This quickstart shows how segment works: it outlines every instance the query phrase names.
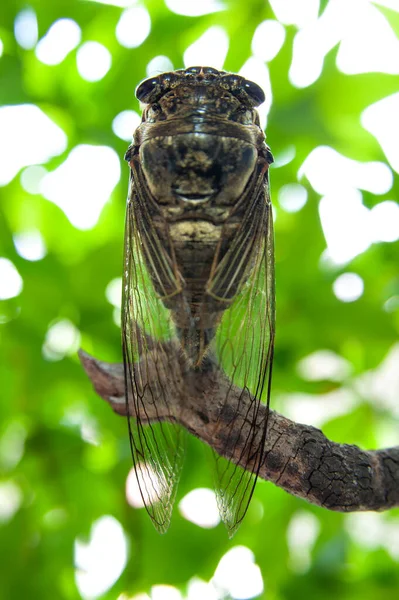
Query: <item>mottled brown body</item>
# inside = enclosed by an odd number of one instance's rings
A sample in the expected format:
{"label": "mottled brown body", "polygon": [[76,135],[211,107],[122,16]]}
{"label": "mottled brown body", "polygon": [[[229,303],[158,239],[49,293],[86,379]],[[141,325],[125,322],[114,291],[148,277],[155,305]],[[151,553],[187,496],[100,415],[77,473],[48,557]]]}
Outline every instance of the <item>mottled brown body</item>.
{"label": "mottled brown body", "polygon": [[214,280],[218,265],[222,264],[252,204],[252,217],[247,223],[247,234],[251,232],[255,220],[260,218],[253,193],[255,188],[267,186],[267,170],[272,158],[264,139],[255,105],[259,103],[260,89],[253,83],[247,93],[243,91],[242,78],[210,69],[194,69],[162,75],[143,84],[142,101],[154,100],[144,110],[142,123],[135,132],[133,145],[129,150],[127,156],[133,170],[143,169],[141,185],[146,186],[148,222],[137,222],[146,236],[151,223],[169,262],[174,265],[174,277],[160,268],[155,275],[153,265],[158,259],[153,252],[160,252],[158,247],[144,254],[156,291],[170,310],[187,356],[196,366],[200,365],[222,313],[230,304],[245,281],[253,265],[250,235],[245,261],[237,266],[234,279],[223,277],[219,266],[220,281]]}
{"label": "mottled brown body", "polygon": [[[221,516],[232,536],[244,517],[263,461],[268,414],[260,411],[262,399],[269,403],[274,342],[274,265],[272,217],[268,183],[268,168],[273,159],[264,139],[256,107],[264,101],[264,94],[257,85],[239,76],[207,67],[194,67],[163,74],[139,84],[135,94],[143,104],[143,117],[126,155],[131,172],[126,221],[122,313],[122,334],[125,382],[126,413],[134,416],[128,423],[133,460],[144,504],[158,531],[167,531],[184,454],[183,433],[179,425],[186,410],[188,399],[195,396],[203,376],[213,382],[208,391],[215,401],[214,435],[222,441],[228,464],[215,456],[215,489]],[[235,457],[239,446],[245,471],[237,467]],[[242,390],[233,400],[230,396],[234,385]],[[147,405],[155,412],[155,419],[147,419]],[[234,425],[238,422],[246,425],[233,434]],[[250,398],[242,415],[244,398]]]}

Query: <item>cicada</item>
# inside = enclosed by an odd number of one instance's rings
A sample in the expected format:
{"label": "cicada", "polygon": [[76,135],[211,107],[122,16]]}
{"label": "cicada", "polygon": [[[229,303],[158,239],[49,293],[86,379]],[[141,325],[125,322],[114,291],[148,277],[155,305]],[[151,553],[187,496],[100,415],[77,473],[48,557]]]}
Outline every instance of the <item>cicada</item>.
{"label": "cicada", "polygon": [[[135,92],[143,108],[142,120],[135,132],[125,157],[130,167],[125,236],[122,314],[122,337],[129,432],[134,465],[144,504],[156,528],[163,533],[169,524],[184,455],[184,430],[179,424],[179,412],[184,410],[185,394],[200,373],[219,373],[251,397],[251,411],[246,415],[245,468],[215,455],[215,488],[221,515],[231,535],[236,530],[247,510],[263,458],[267,423],[265,418],[260,443],[253,434],[260,402],[269,404],[275,330],[274,256],[273,231],[268,172],[273,159],[265,140],[256,108],[265,100],[264,93],[258,85],[238,75],[208,67],[193,67],[161,74],[143,81]],[[230,402],[228,387],[215,423],[215,429],[225,428],[226,445],[235,446],[231,433],[241,401]],[[149,402],[160,418],[151,422],[142,417]]]}

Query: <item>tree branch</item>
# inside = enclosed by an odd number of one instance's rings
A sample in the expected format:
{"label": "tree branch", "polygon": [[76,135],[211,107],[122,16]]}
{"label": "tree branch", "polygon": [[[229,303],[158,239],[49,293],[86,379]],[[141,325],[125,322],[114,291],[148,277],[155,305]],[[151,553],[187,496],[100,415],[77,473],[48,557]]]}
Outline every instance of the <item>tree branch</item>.
{"label": "tree branch", "polygon": [[[288,492],[327,509],[345,512],[372,510],[385,510],[399,505],[399,447],[374,451],[364,451],[355,446],[335,443],[326,438],[322,432],[314,427],[296,423],[270,410],[264,460],[258,476],[274,483]],[[184,406],[174,407],[173,413],[188,431],[209,445],[219,454],[239,464],[245,460],[244,443],[249,425],[245,418],[252,398],[233,385],[220,373],[192,373],[182,383],[184,387]],[[98,394],[108,402],[116,413],[126,417],[123,365],[102,362],[81,351],[79,355],[84,368]],[[155,413],[153,405],[148,401],[143,417],[150,421],[156,418],[171,418],[168,414]],[[240,400],[240,413],[237,418],[235,410],[229,410],[229,405],[223,406],[227,389],[233,407]],[[257,421],[258,425],[257,431],[259,440],[266,413],[266,407],[262,405]],[[227,428],[214,427],[221,415]],[[234,412],[234,421],[230,419]]]}

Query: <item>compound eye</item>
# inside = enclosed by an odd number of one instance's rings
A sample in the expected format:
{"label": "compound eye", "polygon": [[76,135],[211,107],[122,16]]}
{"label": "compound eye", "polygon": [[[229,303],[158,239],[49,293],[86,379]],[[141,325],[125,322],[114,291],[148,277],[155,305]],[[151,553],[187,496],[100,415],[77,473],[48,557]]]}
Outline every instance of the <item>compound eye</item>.
{"label": "compound eye", "polygon": [[262,89],[255,83],[244,79],[242,86],[245,91],[252,101],[254,106],[258,106],[265,101],[265,95]]}
{"label": "compound eye", "polygon": [[159,88],[160,83],[158,78],[150,78],[145,80],[141,83],[139,85],[136,89],[136,96],[139,101],[144,103],[148,103],[151,97]]}

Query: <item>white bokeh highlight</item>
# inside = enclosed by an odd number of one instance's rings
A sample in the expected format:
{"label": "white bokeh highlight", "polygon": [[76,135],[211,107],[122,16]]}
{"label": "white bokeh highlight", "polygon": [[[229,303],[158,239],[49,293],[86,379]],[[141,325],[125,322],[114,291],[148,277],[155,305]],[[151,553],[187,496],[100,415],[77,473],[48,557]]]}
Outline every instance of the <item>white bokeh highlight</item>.
{"label": "white bokeh highlight", "polygon": [[140,125],[141,121],[141,116],[136,112],[132,110],[126,110],[121,112],[113,119],[112,126],[113,133],[122,140],[131,142],[132,140],[134,130]]}
{"label": "white bokeh highlight", "polygon": [[263,592],[264,588],[262,576],[259,566],[255,564],[255,558],[253,552],[248,548],[244,546],[235,546],[225,553],[219,562],[218,566],[212,579],[212,583],[216,589],[237,600],[244,600],[258,596]]}
{"label": "white bokeh highlight", "polygon": [[373,242],[394,242],[399,240],[399,206],[397,202],[388,200],[375,205],[370,211],[371,227]]}
{"label": "white bokeh highlight", "polygon": [[40,185],[43,178],[47,173],[47,169],[39,165],[35,165],[25,168],[22,172],[20,178],[22,188],[29,193],[35,195],[40,193]]}
{"label": "white bokeh highlight", "polygon": [[186,596],[187,600],[222,600],[216,589],[212,583],[208,583],[197,577],[193,577],[188,583],[187,588],[187,594]]}
{"label": "white bokeh highlight", "polygon": [[12,519],[21,506],[22,500],[22,493],[20,487],[12,481],[0,482],[0,524],[5,523]]}
{"label": "white bokeh highlight", "polygon": [[45,36],[39,41],[35,49],[36,57],[43,63],[50,66],[60,64],[73,49],[80,43],[81,37],[81,30],[79,26],[74,20],[64,18],[58,20],[52,24]]}
{"label": "white bokeh highlight", "polygon": [[135,48],[140,46],[148,36],[151,30],[151,21],[150,16],[146,8],[142,6],[133,6],[124,10],[116,26],[116,38],[121,45],[127,48]]}
{"label": "white bokeh highlight", "polygon": [[94,2],[100,4],[116,6],[121,8],[125,8],[130,7],[138,2],[138,0],[88,0],[86,1]]}
{"label": "white bokeh highlight", "polygon": [[384,515],[373,512],[367,512],[363,513],[354,513],[345,517],[345,523],[347,532],[352,540],[361,547],[370,550],[375,550],[381,548],[385,549],[395,561],[399,561],[399,519],[395,518],[389,519]]}
{"label": "white bokeh highlight", "polygon": [[77,69],[81,77],[87,81],[91,82],[95,82],[103,79],[110,69],[112,64],[112,56],[108,49],[103,45],[95,41],[86,41],[78,50],[76,56]]}
{"label": "white bokeh highlight", "polygon": [[355,273],[344,273],[335,280],[333,284],[333,291],[338,300],[340,300],[343,302],[353,302],[357,300],[362,296],[364,289],[364,284],[363,280],[360,276]]}
{"label": "white bokeh highlight", "polygon": [[117,308],[121,308],[122,296],[122,278],[117,277],[109,282],[106,288],[105,293],[106,298],[110,304]]}
{"label": "white bokeh highlight", "polygon": [[21,257],[29,261],[37,261],[42,259],[46,256],[47,250],[43,238],[38,230],[31,230],[13,234],[13,239],[16,250]]}
{"label": "white bokeh highlight", "polygon": [[176,587],[169,585],[154,585],[151,589],[151,600],[182,600],[183,597],[181,593]]}
{"label": "white bokeh highlight", "polygon": [[[386,201],[370,210],[364,205],[360,188],[377,195],[386,193],[391,189],[393,182],[393,174],[387,164],[378,161],[368,162],[360,162],[344,156],[328,146],[319,146],[310,152],[298,172],[298,177],[306,176],[313,189],[322,196],[319,205],[320,219],[327,245],[327,249],[323,256],[324,265],[344,265],[369,248],[372,243],[396,239],[397,224],[396,209],[390,202],[387,206]],[[387,222],[389,217],[393,218],[391,222]]]}
{"label": "white bokeh highlight", "polygon": [[90,600],[104,594],[119,578],[126,566],[128,554],[128,543],[121,524],[113,516],[105,515],[94,522],[91,529],[89,542],[85,542],[79,538],[75,540],[74,550],[75,580],[79,592],[84,600]]}
{"label": "white bokeh highlight", "polygon": [[335,418],[348,414],[360,403],[359,397],[351,390],[343,387],[324,394],[319,394],[295,393],[282,395],[280,398],[283,408],[283,412],[286,417],[294,421],[308,424],[318,428],[322,428],[324,424]]}
{"label": "white bokeh highlight", "polygon": [[0,186],[7,185],[23,167],[47,162],[51,158],[64,152],[67,146],[67,137],[61,128],[56,125],[39,107],[29,104],[5,106],[0,107]]}
{"label": "white bokeh highlight", "polygon": [[272,103],[272,92],[270,76],[268,66],[261,60],[253,56],[244,63],[238,73],[247,79],[256,83],[261,87],[265,94],[265,102],[257,108],[259,114],[261,127],[264,129],[267,124],[267,119]]}
{"label": "white bokeh highlight", "polygon": [[[399,393],[399,371],[398,367],[399,361],[399,343],[395,343],[384,358],[380,365],[376,369],[365,372],[358,377],[355,382],[355,388],[360,395],[374,403],[378,411],[385,410],[389,411],[394,418],[399,419],[399,405],[398,401]],[[399,436],[397,432],[395,445],[399,445]]]}
{"label": "white bokeh highlight", "polygon": [[23,281],[18,271],[14,265],[9,259],[0,256],[0,300],[7,300],[16,297],[22,292],[23,286]]}
{"label": "white bokeh highlight", "polygon": [[42,348],[42,353],[45,359],[49,361],[56,361],[61,360],[66,356],[72,355],[79,349],[81,339],[80,332],[72,322],[67,319],[63,319],[51,325],[46,333],[45,339]]}
{"label": "white bokeh highlight", "polygon": [[[337,66],[345,74],[357,74],[375,71],[393,74],[399,73],[399,43],[386,17],[370,2],[362,0],[330,0],[318,19],[314,12],[305,24],[305,19],[295,22],[300,27],[294,39],[292,61],[289,72],[290,82],[297,87],[302,88],[313,84],[321,74],[325,57],[338,43]],[[272,4],[289,5],[294,2],[298,11],[302,2],[279,0],[273,0]],[[283,23],[288,23],[289,19],[281,14],[282,18],[278,17]]]}
{"label": "white bokeh highlight", "polygon": [[311,552],[316,541],[320,530],[320,524],[318,519],[312,513],[305,511],[298,511],[293,517],[290,522],[287,529],[287,539],[290,555],[290,565],[293,570],[298,573],[303,573],[309,570],[311,563]]}
{"label": "white bokeh highlight", "polygon": [[183,57],[184,66],[187,67],[198,65],[211,66],[218,69],[222,69],[226,58],[229,46],[229,38],[224,28],[220,26],[216,25],[211,27],[206,31],[192,44],[185,50]]}
{"label": "white bokeh highlight", "polygon": [[179,510],[182,516],[187,520],[203,528],[215,528],[220,522],[220,517],[217,504],[215,492],[213,490],[206,488],[198,488],[191,491],[183,497],[179,504]]}
{"label": "white bokeh highlight", "polygon": [[399,120],[397,116],[399,113],[399,91],[374,103],[365,109],[361,116],[361,122],[364,128],[372,134],[378,141],[389,162],[394,170],[399,173],[399,146],[398,142],[399,136]]}
{"label": "white bokeh highlight", "polygon": [[278,195],[278,203],[286,212],[293,213],[297,212],[302,209],[305,205],[307,201],[308,195],[306,188],[300,184],[296,183],[284,184],[279,190]]}
{"label": "white bokeh highlight", "polygon": [[344,265],[369,248],[372,242],[372,231],[369,211],[363,204],[361,193],[357,189],[343,188],[340,193],[332,193],[322,197],[319,203],[319,212],[321,223],[328,249],[322,258],[326,265]]}
{"label": "white bokeh highlight", "polygon": [[17,42],[23,49],[28,50],[35,48],[38,38],[38,25],[35,11],[30,6],[21,10],[17,15],[14,22],[14,35]]}
{"label": "white bokeh highlight", "polygon": [[[338,69],[348,75],[372,72],[380,72],[395,75],[399,74],[399,41],[386,17],[370,2],[368,3],[361,0],[353,0],[346,4],[346,12],[350,11],[347,30],[343,30],[342,39],[338,50],[336,62]],[[369,43],[371,34],[373,43]]]}
{"label": "white bokeh highlight", "polygon": [[297,371],[302,378],[309,381],[321,381],[326,380],[339,382],[345,379],[351,374],[352,368],[351,364],[347,360],[330,350],[319,350],[311,354],[300,360],[297,366]]}
{"label": "white bokeh highlight", "polygon": [[275,15],[277,20],[286,25],[294,25],[301,28],[317,20],[320,4],[320,0],[269,0],[272,9]]}
{"label": "white bokeh highlight", "polygon": [[178,14],[188,16],[195,17],[220,11],[225,9],[225,4],[219,0],[203,0],[199,1],[183,0],[165,0],[165,3],[169,10]]}
{"label": "white bokeh highlight", "polygon": [[384,194],[390,190],[393,184],[393,177],[392,172],[386,164],[378,161],[362,162],[346,157],[329,146],[318,146],[311,151],[298,171],[298,177],[306,176],[315,191],[320,194],[327,194],[333,191],[338,191],[348,187],[366,190],[374,194]]}
{"label": "white bokeh highlight", "polygon": [[[157,476],[156,474],[149,465],[141,464],[137,464],[137,475],[134,467],[130,469],[126,481],[125,489],[127,502],[134,508],[142,508],[147,504],[155,503],[161,495],[161,489],[156,489]],[[139,486],[138,478],[141,481]]]}
{"label": "white bokeh highlight", "polygon": [[20,420],[13,420],[6,425],[3,433],[0,439],[0,468],[5,471],[12,470],[21,460],[24,454],[25,448],[25,444],[28,434],[26,427]]}
{"label": "white bokeh highlight", "polygon": [[114,6],[122,8],[126,8],[130,7],[135,4],[137,4],[138,0],[87,0],[87,1],[96,3],[101,4]]}
{"label": "white bokeh highlight", "polygon": [[274,154],[274,159],[273,168],[280,168],[290,163],[295,158],[296,154],[296,149],[294,145],[289,145],[281,150]]}
{"label": "white bokeh highlight", "polygon": [[96,225],[102,210],[112,193],[120,178],[121,171],[119,157],[113,149],[107,146],[79,145],[72,149],[65,161],[56,169],[45,176],[42,181],[40,188],[43,196],[61,208],[70,221],[76,228],[84,230],[89,229]]}
{"label": "white bokeh highlight", "polygon": [[171,71],[173,70],[173,63],[168,57],[163,55],[158,55],[160,56],[156,56],[147,64],[146,71],[148,77],[155,76],[161,73]]}
{"label": "white bokeh highlight", "polygon": [[285,27],[278,21],[270,19],[260,23],[255,30],[251,45],[253,55],[260,60],[268,62],[274,59],[279,52],[283,45],[285,40]]}

